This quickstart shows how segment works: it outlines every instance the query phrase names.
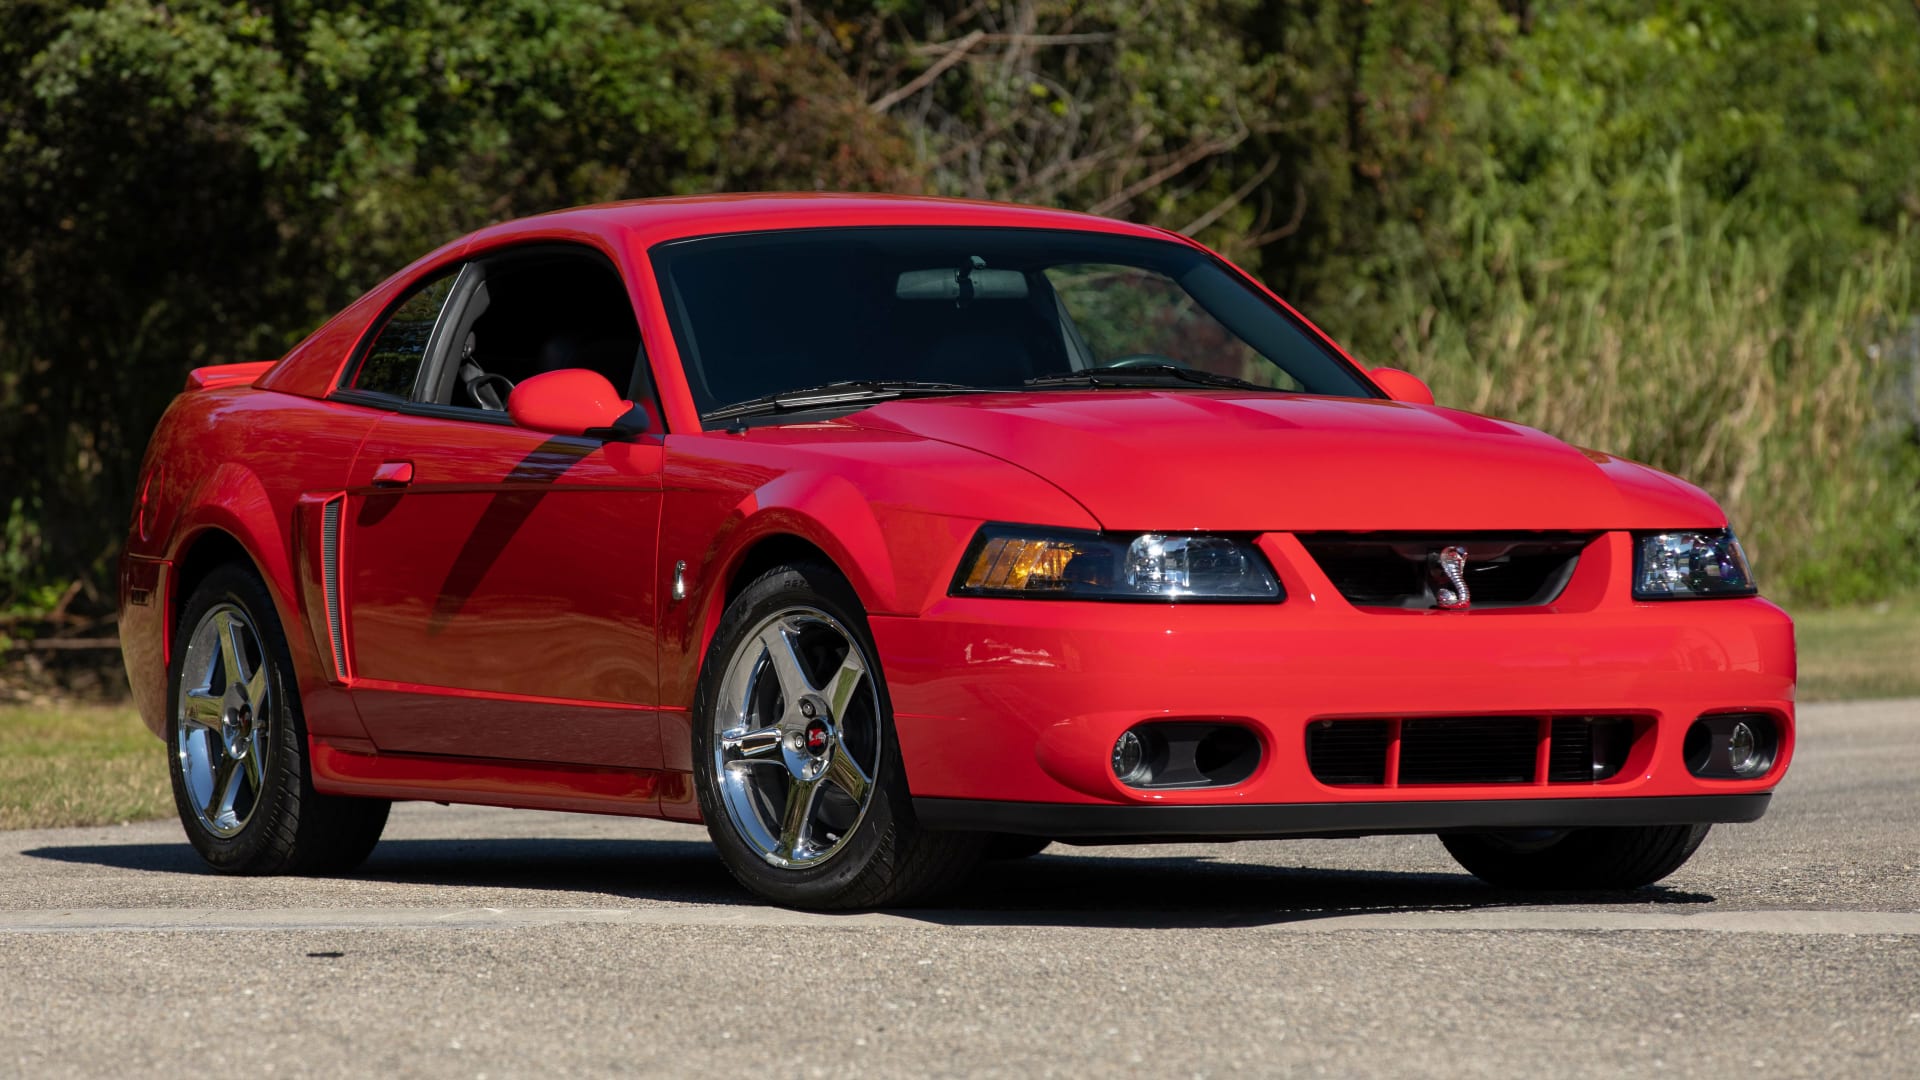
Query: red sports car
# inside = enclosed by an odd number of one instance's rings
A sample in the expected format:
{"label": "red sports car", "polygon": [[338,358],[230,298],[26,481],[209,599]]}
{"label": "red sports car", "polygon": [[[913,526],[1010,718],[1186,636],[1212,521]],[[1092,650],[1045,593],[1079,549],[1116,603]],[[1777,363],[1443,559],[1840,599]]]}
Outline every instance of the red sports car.
{"label": "red sports car", "polygon": [[488,228],[431,253],[367,294],[278,361],[198,369],[157,428],[144,467],[120,579],[125,663],[146,724],[166,741],[183,826],[208,864],[228,872],[342,871],[368,855],[396,798],[704,820],[728,867],[750,890],[780,903],[825,908],[903,903],[954,882],[981,857],[1027,855],[1050,843],[1434,833],[1472,874],[1509,887],[1626,888],[1659,880],[1687,860],[1711,824],[1758,819],[1793,752],[1794,654],[1790,619],[1759,596],[1722,509],[1687,482],[1514,424],[1438,407],[1413,375],[1361,367],[1303,317],[1205,247],[1160,230],[1059,211],[939,200],[819,195],[670,199],[575,209]]}

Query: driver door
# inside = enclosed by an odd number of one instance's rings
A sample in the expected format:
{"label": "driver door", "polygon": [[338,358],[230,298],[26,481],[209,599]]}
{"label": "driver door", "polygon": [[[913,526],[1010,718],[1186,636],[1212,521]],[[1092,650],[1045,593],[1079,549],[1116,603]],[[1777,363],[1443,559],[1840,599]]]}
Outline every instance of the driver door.
{"label": "driver door", "polygon": [[[370,736],[380,751],[649,769],[659,766],[656,548],[662,497],[663,437],[658,425],[632,442],[550,435],[516,427],[501,406],[516,382],[542,370],[591,366],[623,386],[643,385],[638,333],[626,287],[609,261],[590,249],[544,246],[482,256],[462,270],[441,311],[412,311],[416,326],[432,325],[431,341],[419,346],[420,330],[402,333],[403,306],[370,347],[365,369],[392,352],[418,367],[409,392],[391,377],[393,403],[362,444],[350,469],[339,556],[351,691]],[[405,349],[382,351],[391,336]]]}
{"label": "driver door", "polygon": [[655,550],[661,502],[661,439],[602,444],[597,440],[550,436],[487,422],[394,414],[376,425],[354,463],[343,528],[354,696],[375,745],[387,751],[658,768]]}

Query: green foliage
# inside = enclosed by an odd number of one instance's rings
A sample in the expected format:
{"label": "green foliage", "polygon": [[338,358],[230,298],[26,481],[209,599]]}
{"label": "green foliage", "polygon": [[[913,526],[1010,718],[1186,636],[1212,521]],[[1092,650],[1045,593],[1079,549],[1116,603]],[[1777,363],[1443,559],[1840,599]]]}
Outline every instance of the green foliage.
{"label": "green foliage", "polygon": [[1295,87],[1351,103],[1343,124],[1320,123],[1299,182],[1322,194],[1296,235],[1265,248],[1262,266],[1362,357],[1411,368],[1434,383],[1442,401],[1522,420],[1578,442],[1647,461],[1701,483],[1725,503],[1759,560],[1770,594],[1827,601],[1876,596],[1920,582],[1920,456],[1912,411],[1899,415],[1896,384],[1915,378],[1916,358],[1890,344],[1915,332],[1917,239],[1908,224],[1920,205],[1920,9],[1903,0],[1835,7],[1805,0],[1714,3],[1483,4],[1463,1],[1441,5],[1388,4],[1267,7],[1292,53],[1339,54],[1342,64],[1290,68]]}
{"label": "green foliage", "polygon": [[905,142],[849,93],[843,73],[815,53],[785,44],[783,17],[752,0],[527,0],[475,8],[445,0],[351,3],[108,0],[78,5],[0,0],[0,230],[7,287],[0,292],[0,506],[29,508],[33,521],[7,528],[7,565],[0,598],[51,579],[83,578],[105,593],[144,439],[190,366],[277,356],[328,313],[430,248],[487,222],[594,200],[743,187],[913,187]]}
{"label": "green foliage", "polygon": [[1770,591],[1803,597],[1874,595],[1920,571],[1920,480],[1913,400],[1920,165],[1920,16],[1912,0],[1661,0],[1657,3],[1508,0],[1201,0],[1186,4],[1099,0],[513,0],[477,6],[444,1],[0,0],[0,543],[0,607],[26,608],[80,579],[103,606],[146,434],[190,366],[276,356],[331,311],[421,253],[482,223],[588,201],[717,190],[823,188],[944,192],[1087,208],[1190,232],[1257,270],[1364,358],[1414,368],[1450,402],[1514,417],[1687,474],[1727,502],[1762,563]]}

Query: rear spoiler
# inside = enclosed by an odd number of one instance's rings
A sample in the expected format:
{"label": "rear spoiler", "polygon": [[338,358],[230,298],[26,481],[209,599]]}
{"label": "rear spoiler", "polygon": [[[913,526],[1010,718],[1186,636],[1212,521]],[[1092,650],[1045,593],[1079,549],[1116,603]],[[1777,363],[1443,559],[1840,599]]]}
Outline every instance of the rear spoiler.
{"label": "rear spoiler", "polygon": [[190,392],[240,384],[252,384],[278,362],[270,360],[201,367],[189,371],[184,392]]}

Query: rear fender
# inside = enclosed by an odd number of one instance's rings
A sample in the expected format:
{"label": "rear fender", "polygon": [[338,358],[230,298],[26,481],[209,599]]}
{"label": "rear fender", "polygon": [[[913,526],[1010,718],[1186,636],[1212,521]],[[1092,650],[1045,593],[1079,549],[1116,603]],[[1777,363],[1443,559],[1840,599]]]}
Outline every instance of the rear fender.
{"label": "rear fender", "polygon": [[[316,647],[296,604],[290,539],[275,513],[268,493],[258,476],[241,464],[226,461],[215,468],[191,493],[178,523],[170,557],[176,571],[197,540],[212,529],[231,535],[250,556],[273,601],[302,688],[326,678]],[[177,594],[167,597],[168,619],[176,626],[188,597]]]}

